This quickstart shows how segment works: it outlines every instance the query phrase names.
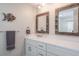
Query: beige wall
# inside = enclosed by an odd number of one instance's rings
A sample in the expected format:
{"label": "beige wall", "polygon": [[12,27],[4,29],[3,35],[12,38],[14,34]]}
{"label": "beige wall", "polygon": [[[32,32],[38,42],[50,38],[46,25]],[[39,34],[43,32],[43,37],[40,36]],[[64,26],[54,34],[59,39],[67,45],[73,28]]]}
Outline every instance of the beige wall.
{"label": "beige wall", "polygon": [[53,4],[47,5],[39,9],[38,10],[37,14],[49,11],[49,23],[50,21],[49,26],[49,35],[52,35],[52,39],[64,40],[70,42],[77,42],[78,44],[79,40],[79,36],[75,36],[63,35],[55,35],[55,9],[61,7],[66,6],[64,5],[69,5],[67,3],[63,3],[57,4],[59,3],[55,4],[57,3]]}
{"label": "beige wall", "polygon": [[[11,30],[19,31],[21,32],[16,32],[16,46],[15,44],[16,48],[15,49],[11,51],[7,51],[6,48],[6,37],[5,39],[6,35],[6,32],[0,32],[0,55],[4,55],[2,56],[7,55],[14,55],[12,56],[17,55],[24,55],[24,45],[25,31],[27,26],[29,26],[31,30],[31,33],[34,33],[34,26],[35,26],[34,22],[36,13],[36,9],[33,7],[27,4],[0,4],[0,31],[4,31]],[[16,16],[16,20],[15,20],[12,22],[2,21],[3,17],[3,13],[2,15],[3,11],[5,13],[12,13]]]}

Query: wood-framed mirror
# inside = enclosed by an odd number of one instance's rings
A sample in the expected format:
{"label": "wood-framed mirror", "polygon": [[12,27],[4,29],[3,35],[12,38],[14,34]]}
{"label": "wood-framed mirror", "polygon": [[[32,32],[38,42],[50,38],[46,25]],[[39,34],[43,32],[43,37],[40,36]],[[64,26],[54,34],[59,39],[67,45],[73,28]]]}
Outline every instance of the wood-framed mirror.
{"label": "wood-framed mirror", "polygon": [[49,33],[49,12],[44,12],[46,13],[37,14],[36,17],[36,33]]}
{"label": "wood-framed mirror", "polygon": [[75,4],[72,4],[59,8],[56,9],[55,14],[55,34],[62,34],[71,35],[75,35],[79,36],[79,4],[77,3],[73,3]]}

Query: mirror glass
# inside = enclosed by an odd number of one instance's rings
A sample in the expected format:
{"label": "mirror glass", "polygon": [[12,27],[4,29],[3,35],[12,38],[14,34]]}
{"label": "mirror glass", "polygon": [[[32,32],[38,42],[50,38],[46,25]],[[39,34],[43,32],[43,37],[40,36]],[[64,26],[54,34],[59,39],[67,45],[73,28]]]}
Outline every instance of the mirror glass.
{"label": "mirror glass", "polygon": [[75,8],[71,8],[60,11],[58,17],[58,31],[61,32],[66,32],[77,33],[78,31],[78,7],[73,7]]}
{"label": "mirror glass", "polygon": [[40,30],[46,31],[46,15],[44,15],[39,17],[38,18],[38,31],[42,31]]}
{"label": "mirror glass", "polygon": [[39,33],[49,33],[49,12],[44,12],[46,13],[37,14],[36,17],[36,32]]}

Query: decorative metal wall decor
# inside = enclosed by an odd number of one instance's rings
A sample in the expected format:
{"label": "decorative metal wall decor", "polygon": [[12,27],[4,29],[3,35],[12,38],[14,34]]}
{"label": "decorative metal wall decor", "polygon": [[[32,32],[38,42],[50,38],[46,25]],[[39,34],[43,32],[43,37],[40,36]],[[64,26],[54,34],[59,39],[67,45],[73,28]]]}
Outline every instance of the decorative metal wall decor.
{"label": "decorative metal wall decor", "polygon": [[6,13],[8,14],[3,13],[4,17],[3,21],[7,20],[8,21],[12,21],[16,19],[16,17],[11,13]]}

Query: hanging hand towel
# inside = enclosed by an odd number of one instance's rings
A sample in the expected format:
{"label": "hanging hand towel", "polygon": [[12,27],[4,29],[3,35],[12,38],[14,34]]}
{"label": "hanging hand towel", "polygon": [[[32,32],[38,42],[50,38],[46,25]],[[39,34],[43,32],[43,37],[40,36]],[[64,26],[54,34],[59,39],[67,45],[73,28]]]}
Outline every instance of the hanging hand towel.
{"label": "hanging hand towel", "polygon": [[6,40],[7,50],[13,50],[15,47],[15,31],[6,31]]}

